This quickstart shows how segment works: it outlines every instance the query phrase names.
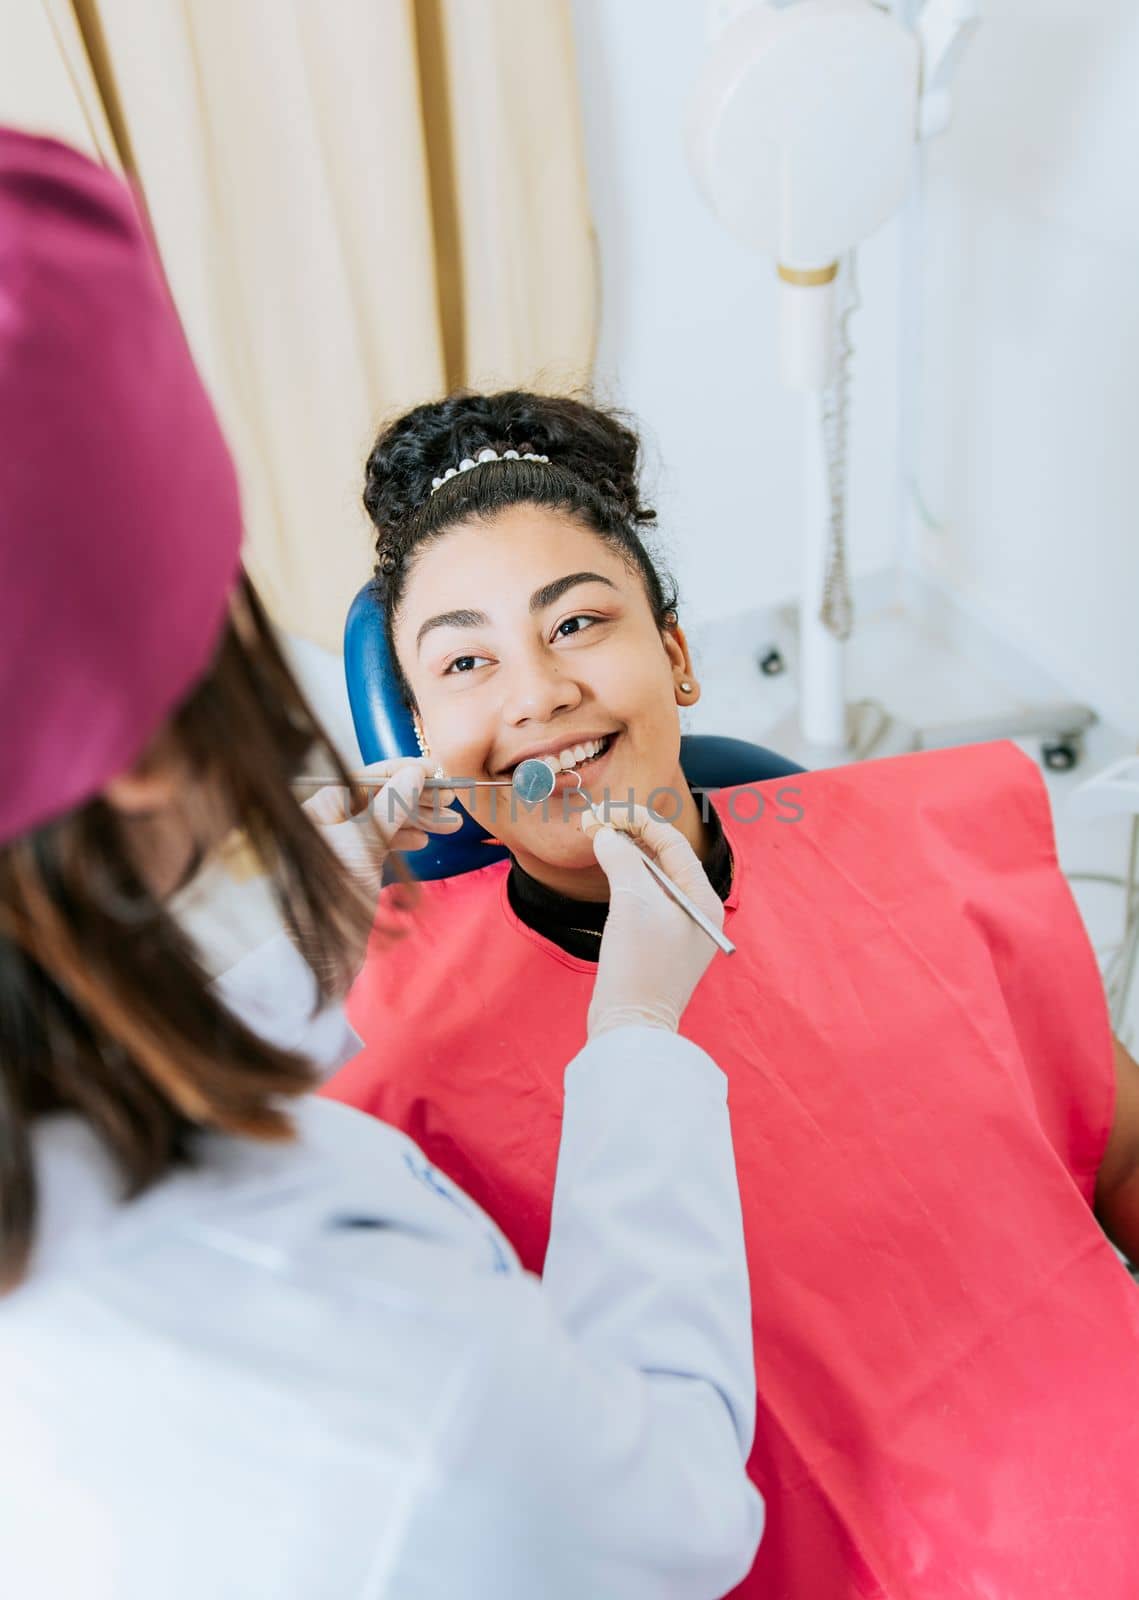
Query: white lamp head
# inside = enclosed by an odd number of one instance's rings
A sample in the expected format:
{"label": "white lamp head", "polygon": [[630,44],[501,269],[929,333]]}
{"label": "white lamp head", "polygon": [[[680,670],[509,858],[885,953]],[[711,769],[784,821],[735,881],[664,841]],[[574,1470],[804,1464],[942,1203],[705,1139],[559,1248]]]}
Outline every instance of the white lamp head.
{"label": "white lamp head", "polygon": [[791,6],[755,5],[732,22],[714,43],[695,90],[689,114],[688,151],[698,185],[720,220],[743,242],[775,257],[785,287],[785,376],[798,387],[821,387],[830,377],[833,281],[841,256],[878,228],[903,201],[909,179],[918,122],[921,58],[917,36],[869,0],[800,0]]}

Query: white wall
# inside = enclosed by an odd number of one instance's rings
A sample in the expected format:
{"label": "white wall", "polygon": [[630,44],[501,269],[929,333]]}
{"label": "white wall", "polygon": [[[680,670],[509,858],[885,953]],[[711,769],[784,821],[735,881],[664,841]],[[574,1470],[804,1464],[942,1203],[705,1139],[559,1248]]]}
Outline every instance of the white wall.
{"label": "white wall", "polygon": [[[740,247],[706,210],[688,173],[683,146],[684,108],[707,40],[705,0],[573,0],[593,207],[599,244],[603,297],[597,386],[604,397],[633,411],[645,426],[649,488],[661,517],[664,544],[680,582],[685,619],[699,622],[780,602],[798,592],[804,448],[799,400],[781,388],[777,374],[774,264]],[[856,573],[881,567],[893,553],[896,490],[891,470],[896,434],[896,256],[891,228],[864,250],[860,276],[865,305],[852,326],[857,348],[851,496],[852,558]]]}
{"label": "white wall", "polygon": [[[920,494],[943,532],[924,531],[909,545],[919,564],[1010,644],[1123,728],[1139,734],[1139,92],[1139,9],[1134,0],[985,0],[985,18],[957,80],[955,124],[928,151],[925,281],[921,290],[923,369],[915,422]],[[682,138],[685,103],[706,39],[706,0],[573,0],[603,292],[598,378],[602,393],[640,415],[648,438],[652,486],[689,619],[703,621],[764,606],[798,591],[802,445],[797,403],[777,382],[773,270],[734,242],[705,210],[686,169]],[[897,237],[893,224],[860,252],[865,307],[857,319],[850,527],[854,572],[879,569],[894,558],[897,420]]]}
{"label": "white wall", "polygon": [[930,148],[920,452],[922,494],[946,530],[919,539],[921,561],[982,615],[1122,728],[1139,737],[1139,9],[1129,0],[986,0],[986,19],[958,78],[956,120],[948,135]]}

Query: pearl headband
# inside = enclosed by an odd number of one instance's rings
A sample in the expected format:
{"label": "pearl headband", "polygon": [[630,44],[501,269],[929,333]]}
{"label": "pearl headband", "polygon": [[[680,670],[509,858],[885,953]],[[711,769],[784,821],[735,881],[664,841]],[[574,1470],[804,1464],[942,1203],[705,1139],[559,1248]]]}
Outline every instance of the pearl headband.
{"label": "pearl headband", "polygon": [[485,447],[478,452],[477,457],[463,459],[457,467],[453,466],[447,469],[445,473],[432,479],[432,495],[436,492],[449,480],[460,474],[471,470],[481,464],[491,462],[515,460],[525,460],[546,463],[550,462],[548,456],[530,451],[520,452],[510,448],[501,455],[491,447]]}

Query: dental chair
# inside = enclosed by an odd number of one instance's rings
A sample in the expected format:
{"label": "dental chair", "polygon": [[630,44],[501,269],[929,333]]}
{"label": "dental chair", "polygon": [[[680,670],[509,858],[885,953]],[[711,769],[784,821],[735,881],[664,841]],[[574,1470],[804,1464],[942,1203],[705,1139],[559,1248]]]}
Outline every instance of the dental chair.
{"label": "dental chair", "polygon": [[[413,756],[419,753],[413,722],[401,692],[378,596],[370,582],[356,596],[346,620],[344,648],[345,670],[352,717],[362,759],[366,763],[398,756]],[[792,776],[804,769],[763,747],[736,738],[688,734],[681,740],[681,764],[688,782],[695,790],[710,790]],[[414,875],[422,880],[453,876],[488,865],[508,855],[502,846],[487,843],[491,836],[465,812],[463,827],[451,836],[430,838],[428,845],[410,858]]]}

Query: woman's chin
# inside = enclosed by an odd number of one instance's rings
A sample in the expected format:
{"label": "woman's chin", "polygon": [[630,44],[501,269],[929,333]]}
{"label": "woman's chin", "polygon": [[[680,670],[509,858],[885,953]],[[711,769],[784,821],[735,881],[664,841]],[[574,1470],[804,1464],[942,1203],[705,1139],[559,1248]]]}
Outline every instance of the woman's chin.
{"label": "woman's chin", "polygon": [[504,841],[523,867],[533,875],[541,878],[543,867],[561,872],[600,870],[590,841],[581,830],[580,824],[575,821],[568,823],[553,823],[541,831],[541,837]]}

